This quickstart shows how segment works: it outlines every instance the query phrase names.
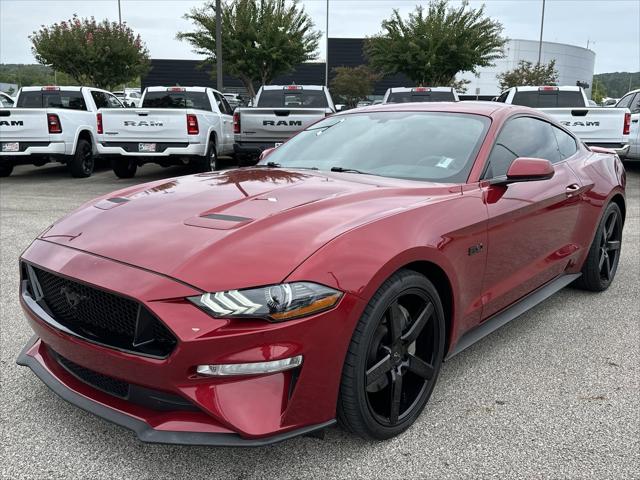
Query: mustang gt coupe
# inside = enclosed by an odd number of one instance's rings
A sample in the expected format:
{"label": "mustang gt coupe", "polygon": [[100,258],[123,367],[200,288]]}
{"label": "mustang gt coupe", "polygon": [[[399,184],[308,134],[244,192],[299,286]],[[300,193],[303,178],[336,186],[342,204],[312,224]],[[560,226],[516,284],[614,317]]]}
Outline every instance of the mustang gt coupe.
{"label": "mustang gt coupe", "polygon": [[60,396],[79,407],[134,431],[142,441],[207,445],[261,445],[316,431],[337,422],[353,434],[378,441],[400,434],[416,421],[433,391],[441,363],[569,284],[595,292],[605,291],[614,279],[620,256],[625,210],[625,172],[619,157],[609,150],[587,147],[568,130],[533,109],[490,102],[379,104],[326,117],[275,149],[266,151],[256,167],[204,173],[129,187],[91,201],[47,228],[20,257],[21,304],[35,335],[17,359]]}

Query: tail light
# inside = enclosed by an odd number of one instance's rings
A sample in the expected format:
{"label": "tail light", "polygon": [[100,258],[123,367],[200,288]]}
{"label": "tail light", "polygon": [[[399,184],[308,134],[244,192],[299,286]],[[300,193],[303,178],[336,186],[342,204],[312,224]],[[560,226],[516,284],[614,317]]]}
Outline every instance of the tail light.
{"label": "tail light", "polygon": [[57,114],[47,114],[48,132],[51,134],[57,134],[62,133],[62,129],[61,125],[60,120]]}
{"label": "tail light", "polygon": [[197,135],[199,134],[199,130],[198,123],[196,115],[192,114],[188,114],[186,115],[187,119],[187,131],[188,135]]}
{"label": "tail light", "polygon": [[97,127],[97,133],[99,134],[103,134],[103,128],[102,113],[97,113],[96,117]]}
{"label": "tail light", "polygon": [[628,135],[630,134],[631,122],[631,114],[627,112],[625,115],[624,120],[623,135]]}
{"label": "tail light", "polygon": [[240,114],[239,112],[234,112],[233,117],[233,130],[234,134],[239,134],[241,133],[241,129]]}

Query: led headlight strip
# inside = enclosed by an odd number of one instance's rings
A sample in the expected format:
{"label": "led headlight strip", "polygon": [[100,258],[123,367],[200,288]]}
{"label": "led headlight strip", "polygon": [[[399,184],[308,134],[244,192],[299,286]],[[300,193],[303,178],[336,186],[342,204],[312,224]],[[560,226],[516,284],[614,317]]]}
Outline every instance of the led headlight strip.
{"label": "led headlight strip", "polygon": [[207,293],[187,299],[213,316],[221,318],[240,317],[264,318],[270,321],[283,321],[313,314],[333,307],[342,296],[342,292],[322,285],[310,282],[295,282],[255,288]]}

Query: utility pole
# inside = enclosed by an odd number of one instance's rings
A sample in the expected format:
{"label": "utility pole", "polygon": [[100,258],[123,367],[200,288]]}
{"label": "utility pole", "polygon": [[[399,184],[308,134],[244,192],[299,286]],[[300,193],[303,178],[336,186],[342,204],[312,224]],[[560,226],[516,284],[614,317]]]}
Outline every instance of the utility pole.
{"label": "utility pole", "polygon": [[545,0],[542,0],[542,14],[541,18],[540,37],[539,41],[538,62],[538,66],[541,62],[541,54],[542,50],[543,32],[544,25],[545,5]]}
{"label": "utility pole", "polygon": [[118,0],[118,9],[119,23],[120,27],[122,23],[121,10],[121,2],[122,1]]}
{"label": "utility pole", "polygon": [[329,83],[329,25],[329,0],[326,0],[326,26],[325,30],[326,36],[326,44],[325,65],[325,86],[328,87]]}
{"label": "utility pole", "polygon": [[218,91],[222,92],[223,88],[223,75],[222,52],[222,33],[221,0],[216,0],[216,68],[217,72],[216,79],[216,87]]}

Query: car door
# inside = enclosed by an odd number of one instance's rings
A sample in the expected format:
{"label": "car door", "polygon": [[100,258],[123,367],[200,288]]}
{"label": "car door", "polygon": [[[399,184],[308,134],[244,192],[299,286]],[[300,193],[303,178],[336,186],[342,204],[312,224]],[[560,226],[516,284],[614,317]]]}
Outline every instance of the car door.
{"label": "car door", "polygon": [[224,146],[222,150],[227,153],[233,150],[234,137],[233,128],[233,110],[223,95],[217,92],[213,92],[217,105],[221,115],[221,121]]}
{"label": "car door", "polygon": [[[519,116],[509,119],[499,133],[488,160],[483,177],[485,181],[485,200],[488,212],[488,250],[482,297],[483,309],[482,318],[486,319],[562,273],[576,253],[574,242],[580,204],[579,195],[582,187],[567,162],[567,154],[561,154],[553,127],[550,123],[536,117]],[[491,186],[491,180],[504,178],[511,163],[518,157],[545,158],[553,163],[555,171],[552,179]]]}

